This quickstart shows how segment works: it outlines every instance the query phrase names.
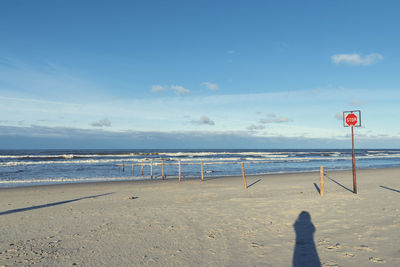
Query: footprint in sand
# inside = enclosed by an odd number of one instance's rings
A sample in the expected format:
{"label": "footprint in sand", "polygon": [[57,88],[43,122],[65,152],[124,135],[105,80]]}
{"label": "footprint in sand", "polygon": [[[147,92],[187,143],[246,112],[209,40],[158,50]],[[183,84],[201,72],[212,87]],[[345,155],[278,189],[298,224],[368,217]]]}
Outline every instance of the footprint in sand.
{"label": "footprint in sand", "polygon": [[322,239],[317,241],[318,245],[322,245],[320,246],[330,244],[330,240],[328,239]]}
{"label": "footprint in sand", "polygon": [[348,252],[342,254],[344,255],[342,256],[347,257],[353,257],[356,255]]}
{"label": "footprint in sand", "polygon": [[385,260],[380,258],[375,257],[371,257],[368,259],[372,262],[377,263],[385,263]]}
{"label": "footprint in sand", "polygon": [[326,262],[321,265],[324,267],[340,267],[340,265],[335,262],[331,261],[327,262]]}
{"label": "footprint in sand", "polygon": [[257,242],[253,242],[248,245],[251,247],[258,248],[259,247],[263,247],[264,245],[256,243]]}
{"label": "footprint in sand", "polygon": [[209,233],[208,236],[208,238],[210,238],[214,239],[216,236],[214,233]]}
{"label": "footprint in sand", "polygon": [[333,250],[338,249],[342,247],[340,244],[341,243],[336,243],[335,245],[331,245],[326,247],[327,250]]}
{"label": "footprint in sand", "polygon": [[365,245],[359,245],[361,246],[352,247],[355,249],[362,251],[372,251],[372,249]]}

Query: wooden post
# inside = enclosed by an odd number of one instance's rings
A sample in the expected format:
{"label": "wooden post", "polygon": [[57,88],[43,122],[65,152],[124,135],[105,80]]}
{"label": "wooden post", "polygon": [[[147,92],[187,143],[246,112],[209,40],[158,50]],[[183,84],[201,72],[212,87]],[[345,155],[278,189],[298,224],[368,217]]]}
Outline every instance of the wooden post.
{"label": "wooden post", "polygon": [[132,176],[134,176],[134,164],[132,162]]}
{"label": "wooden post", "polygon": [[152,180],[153,178],[153,160],[151,160],[150,169],[150,176]]}
{"label": "wooden post", "polygon": [[324,196],[324,166],[321,165],[320,168],[320,195],[323,196]]}
{"label": "wooden post", "polygon": [[179,166],[179,183],[181,180],[181,160],[180,159],[178,164]]}
{"label": "wooden post", "polygon": [[141,165],[141,173],[143,177],[143,160],[142,158]]}
{"label": "wooden post", "polygon": [[202,160],[201,165],[201,181],[204,181],[204,165]]}
{"label": "wooden post", "polygon": [[243,178],[244,186],[247,190],[247,185],[246,178],[245,174],[244,163],[241,163],[242,174]]}
{"label": "wooden post", "polygon": [[118,165],[118,169],[120,172],[120,167],[121,167],[119,163]]}
{"label": "wooden post", "polygon": [[123,162],[122,167],[122,172],[124,172],[124,171],[125,166]]}
{"label": "wooden post", "polygon": [[162,179],[163,181],[165,177],[164,174],[164,160],[162,160]]}

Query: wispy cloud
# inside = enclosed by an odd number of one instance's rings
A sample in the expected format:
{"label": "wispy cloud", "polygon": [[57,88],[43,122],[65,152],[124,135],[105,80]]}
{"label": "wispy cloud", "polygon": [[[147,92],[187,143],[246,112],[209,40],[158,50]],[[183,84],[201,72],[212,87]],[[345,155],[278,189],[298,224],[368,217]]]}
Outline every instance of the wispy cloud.
{"label": "wispy cloud", "polygon": [[207,116],[201,116],[200,119],[196,120],[191,120],[192,125],[193,124],[202,125],[215,125],[215,122]]}
{"label": "wispy cloud", "polygon": [[[231,132],[227,131],[223,132],[213,131],[188,131],[184,132],[136,131],[113,132],[100,129],[81,129],[66,127],[46,127],[40,126],[20,127],[0,126],[0,147],[10,149],[21,148],[25,149],[30,148],[66,148],[70,149],[79,148],[125,148],[148,149],[173,148],[193,148],[193,143],[198,148],[214,148],[218,149],[235,148],[286,148],[290,149],[315,147],[316,148],[334,148],[343,147],[343,141],[347,137],[335,138],[324,137],[320,138],[311,138],[302,136],[294,137],[285,137],[281,136],[273,137],[258,136],[248,132]],[[371,148],[371,142],[376,147],[382,148],[386,147],[390,148],[399,141],[399,136],[394,136],[390,135],[384,138],[377,135],[367,135],[358,137],[358,146]]]}
{"label": "wispy cloud", "polygon": [[175,85],[171,85],[171,89],[177,94],[179,95],[186,94],[190,93],[190,90],[185,88],[182,86]]}
{"label": "wispy cloud", "polygon": [[90,125],[94,127],[109,127],[111,126],[111,122],[106,118],[101,120],[100,120],[96,122],[91,123]]}
{"label": "wispy cloud", "polygon": [[165,86],[159,85],[152,85],[151,90],[153,92],[159,92],[164,91],[168,89],[168,87],[166,84]]}
{"label": "wispy cloud", "polygon": [[218,84],[208,82],[204,82],[200,85],[207,87],[206,88],[212,91],[220,90],[219,89],[219,88]]}
{"label": "wispy cloud", "polygon": [[171,90],[175,92],[175,94],[180,95],[186,94],[190,93],[190,90],[179,85],[170,85],[172,86],[164,85],[152,85],[151,90],[153,92],[159,92]]}
{"label": "wispy cloud", "polygon": [[338,120],[343,120],[343,113],[341,112],[339,112],[335,114],[335,118]]}
{"label": "wispy cloud", "polygon": [[[336,90],[325,90],[320,94],[312,95],[311,90],[254,94],[226,95],[190,95],[183,97],[175,95],[169,87],[171,95],[145,98],[125,98],[101,100],[86,99],[85,103],[75,103],[56,101],[49,101],[39,97],[35,99],[0,96],[0,114],[4,114],[0,120],[7,120],[11,122],[0,122],[0,124],[11,126],[18,126],[18,121],[25,121],[24,125],[38,124],[50,127],[74,127],[82,129],[91,129],[115,131],[172,131],[181,132],[189,130],[197,131],[202,128],[217,131],[240,131],[249,132],[248,127],[252,124],[266,127],[268,131],[257,130],[257,135],[270,136],[284,136],[288,137],[305,136],[304,132],[310,133],[309,137],[317,138],[322,137],[327,138],[341,136],[343,129],[339,127],[334,117],[335,113],[349,108],[349,102],[354,99],[358,99],[357,95],[362,96],[362,100],[371,103],[368,107],[369,114],[376,114],[383,111],[389,114],[396,114],[400,97],[400,91],[393,89],[382,95],[382,90],[376,90],[370,91],[362,89],[344,91]],[[369,126],[374,132],[384,131],[390,134],[399,132],[399,128],[396,124],[380,123],[372,123],[372,118]],[[112,127],[94,127],[89,124],[105,118],[111,119]],[[200,115],[207,115],[214,125],[204,124],[208,120],[200,119]],[[310,117],[311,108],[318,115]],[[386,100],[390,100],[384,105],[377,105]],[[194,124],[190,120],[197,120]],[[39,120],[47,120],[40,123]]]}
{"label": "wispy cloud", "polygon": [[325,93],[328,91],[334,92],[335,91],[339,93],[340,92],[342,92],[348,89],[344,88],[346,87],[331,84],[327,84],[326,86],[319,87],[311,90],[311,93],[315,95]]}
{"label": "wispy cloud", "polygon": [[30,97],[34,96],[38,98],[46,99],[67,101],[68,100],[77,102],[89,98],[95,98],[108,97],[109,95],[104,87],[96,82],[85,78],[80,74],[50,62],[28,63],[13,59],[3,59],[2,57],[0,67],[0,82],[4,85],[0,89],[0,93],[4,96],[9,96]]}
{"label": "wispy cloud", "polygon": [[228,49],[227,54],[236,54],[236,51],[234,50],[229,50]]}
{"label": "wispy cloud", "polygon": [[260,130],[264,130],[266,127],[263,125],[259,125],[253,124],[249,126],[246,128],[250,131]]}
{"label": "wispy cloud", "polygon": [[279,116],[279,117],[275,114],[268,114],[267,118],[263,118],[259,120],[259,123],[265,124],[274,123],[284,123],[291,122],[292,120],[288,118],[283,116]]}
{"label": "wispy cloud", "polygon": [[354,100],[349,103],[351,106],[357,107],[362,106],[367,104],[369,103],[362,101],[358,100]]}
{"label": "wispy cloud", "polygon": [[369,66],[374,64],[382,60],[383,58],[382,54],[376,53],[372,53],[368,55],[362,56],[360,54],[354,53],[352,54],[336,54],[331,56],[331,59],[333,63],[338,64],[359,65],[365,66]]}

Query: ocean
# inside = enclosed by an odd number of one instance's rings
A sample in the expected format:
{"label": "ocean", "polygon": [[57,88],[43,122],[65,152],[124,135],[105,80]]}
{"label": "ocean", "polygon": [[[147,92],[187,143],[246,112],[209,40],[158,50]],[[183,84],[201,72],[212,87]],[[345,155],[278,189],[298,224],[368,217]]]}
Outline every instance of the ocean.
{"label": "ocean", "polygon": [[[178,175],[178,162],[181,161],[181,174],[184,179],[199,178],[201,174],[201,162],[203,162],[205,177],[241,175],[241,168],[240,163],[244,163],[246,174],[265,174],[319,171],[321,164],[328,170],[346,170],[352,168],[351,157],[351,150],[347,149],[279,150],[275,149],[259,150],[231,150],[226,150],[0,150],[0,187],[10,187],[70,183],[134,180],[150,179],[151,173],[153,174],[153,179],[161,179],[162,173],[162,162],[164,162],[164,173],[167,179],[176,179]],[[400,167],[400,149],[356,149],[356,165],[357,169]],[[132,163],[135,167],[132,175]],[[142,173],[142,161],[143,163],[143,176]]]}

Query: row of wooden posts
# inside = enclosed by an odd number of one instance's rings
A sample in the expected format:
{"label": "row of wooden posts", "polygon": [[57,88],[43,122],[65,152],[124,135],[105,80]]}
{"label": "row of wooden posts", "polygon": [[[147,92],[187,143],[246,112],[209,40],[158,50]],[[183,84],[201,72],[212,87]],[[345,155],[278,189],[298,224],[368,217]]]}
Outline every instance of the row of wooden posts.
{"label": "row of wooden posts", "polygon": [[[324,197],[324,166],[320,166],[320,195]],[[244,166],[243,162],[240,163],[241,166],[243,182],[244,184],[244,188],[247,188],[247,184]],[[181,160],[179,160],[178,163],[178,177],[179,183],[182,179],[181,170]],[[200,162],[201,168],[201,181],[204,181],[204,162]],[[150,164],[150,178],[153,179],[153,162],[151,159]],[[165,173],[164,169],[165,165],[164,160],[162,160],[162,180],[166,179],[165,178]],[[141,168],[141,173],[143,177],[144,174],[144,165],[143,159],[140,164]],[[118,169],[121,170],[121,166],[122,168],[123,173],[125,169],[125,165],[125,163],[118,164]],[[134,175],[134,170],[135,166],[133,162],[131,165],[132,169],[132,175]],[[194,163],[190,163],[188,164],[194,165]],[[214,164],[216,163],[212,163],[210,164]]]}
{"label": "row of wooden posts", "polygon": [[[240,163],[242,171],[242,176],[244,184],[244,187],[247,188],[247,184],[244,166],[244,162]],[[181,164],[182,166],[181,160],[178,160],[178,180],[181,181],[182,179],[181,168]],[[201,181],[204,181],[204,161],[200,162],[201,168]],[[163,159],[162,161],[162,174],[161,176],[163,181],[165,178],[165,164]],[[150,178],[153,179],[153,162],[151,159],[150,164]],[[142,161],[140,164],[141,170],[141,174],[143,177],[144,173],[144,165],[148,165]],[[120,171],[122,167],[122,172],[126,171],[125,170],[125,163],[120,163],[122,164],[118,164],[118,168]],[[132,173],[133,176],[134,174],[135,167],[134,163],[131,163]],[[187,163],[185,164],[195,165],[195,163]],[[171,163],[167,165],[176,165]],[[212,163],[208,163],[211,164],[217,164],[214,162]],[[154,164],[157,165],[159,164]]]}

